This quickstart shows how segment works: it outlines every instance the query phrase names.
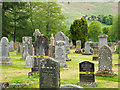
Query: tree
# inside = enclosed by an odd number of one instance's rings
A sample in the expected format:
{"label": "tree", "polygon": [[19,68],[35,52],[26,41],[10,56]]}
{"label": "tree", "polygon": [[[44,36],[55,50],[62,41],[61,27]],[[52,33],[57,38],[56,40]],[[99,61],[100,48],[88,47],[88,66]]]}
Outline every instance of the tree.
{"label": "tree", "polygon": [[106,26],[103,28],[102,29],[103,34],[109,35],[108,34],[110,27]]}
{"label": "tree", "polygon": [[[3,20],[2,27],[3,27],[2,30],[3,31],[2,35],[5,36],[9,37],[9,38],[13,37],[11,38],[14,39],[14,43],[16,41],[16,37],[19,36],[20,39],[20,35],[23,33],[18,32],[23,29],[24,31],[25,29],[27,33],[27,31],[25,25],[25,24],[23,21],[28,21],[26,20],[30,17],[29,16],[27,8],[27,5],[29,5],[25,2],[3,2],[3,9],[2,7],[3,11],[3,17],[2,22]],[[24,24],[24,28],[18,26],[22,23],[20,22],[23,22]]]}
{"label": "tree", "polygon": [[76,40],[81,40],[82,47],[83,47],[85,42],[87,41],[88,35],[88,28],[87,19],[86,21],[83,17],[80,19],[75,19],[71,25],[70,27],[71,37],[74,45],[76,45]]}
{"label": "tree", "polygon": [[97,40],[98,42],[98,35],[102,34],[101,23],[98,21],[92,21],[89,25],[88,38],[88,39],[96,42]]}
{"label": "tree", "polygon": [[63,31],[64,32],[66,31],[66,27],[64,23],[65,19],[65,18],[61,11],[61,7],[58,3],[54,2],[33,2],[35,3],[31,3],[32,13],[32,25],[36,28],[40,29],[40,32],[44,34],[48,39],[51,37],[51,33],[55,34],[59,31]]}
{"label": "tree", "polygon": [[113,20],[113,24],[110,29],[109,32],[109,37],[111,42],[116,42],[114,41],[120,40],[119,33],[120,35],[120,15],[116,15],[118,16],[115,16]]}

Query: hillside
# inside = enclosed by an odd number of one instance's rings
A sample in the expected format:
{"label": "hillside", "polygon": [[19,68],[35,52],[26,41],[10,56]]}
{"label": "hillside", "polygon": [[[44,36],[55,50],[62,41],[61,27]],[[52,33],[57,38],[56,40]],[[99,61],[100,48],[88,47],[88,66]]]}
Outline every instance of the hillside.
{"label": "hillside", "polygon": [[[110,14],[114,16],[117,14],[118,10],[118,3],[116,2],[112,3],[108,2],[110,3],[106,2],[107,3],[101,2],[93,2],[95,3],[91,2],[70,2],[68,5],[68,2],[64,2],[60,3],[62,7],[62,11],[67,19],[66,22],[67,20],[67,26],[69,27],[70,25],[73,21],[74,20],[77,18],[80,18],[85,15],[91,16],[92,15],[96,15],[96,16],[100,14],[101,16],[101,14],[105,15],[109,15]],[[101,25],[104,26],[106,25]]]}

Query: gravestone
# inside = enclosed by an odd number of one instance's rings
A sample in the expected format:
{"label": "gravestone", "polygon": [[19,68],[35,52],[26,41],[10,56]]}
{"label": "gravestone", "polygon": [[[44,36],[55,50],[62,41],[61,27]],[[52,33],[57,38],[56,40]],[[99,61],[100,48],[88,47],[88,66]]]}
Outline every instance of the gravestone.
{"label": "gravestone", "polygon": [[38,39],[36,38],[42,34],[40,32],[39,29],[35,29],[35,33],[34,31],[33,36],[35,37],[35,41]]}
{"label": "gravestone", "polygon": [[1,40],[0,47],[0,54],[1,52],[0,59],[0,66],[7,66],[12,65],[11,59],[9,55],[9,49],[8,42],[9,42],[7,38],[5,37],[4,36]]}
{"label": "gravestone", "polygon": [[72,46],[73,47],[72,39],[69,44],[71,50],[72,48],[73,50]]}
{"label": "gravestone", "polygon": [[104,35],[100,35],[98,36],[99,40],[99,50],[103,45],[107,45],[107,39],[108,35],[102,34]]}
{"label": "gravestone", "polygon": [[49,57],[51,57],[53,58],[54,51],[53,53],[54,49],[53,51],[54,47],[53,49],[54,45],[54,38],[52,33],[51,35],[49,47]]}
{"label": "gravestone", "polygon": [[17,55],[22,54],[22,49],[21,49],[22,47],[19,42],[18,44],[18,48],[17,46],[16,53]]}
{"label": "gravestone", "polygon": [[78,40],[76,42],[76,51],[74,52],[79,53],[81,52],[81,42],[82,41]]}
{"label": "gravestone", "polygon": [[38,36],[37,35],[37,40],[35,42],[33,46],[34,46],[34,65],[32,69],[32,72],[37,71],[38,71],[38,66],[40,65],[38,65],[40,60],[44,59],[42,58],[47,58],[48,57],[49,47],[48,39],[43,35],[42,34]]}
{"label": "gravestone", "polygon": [[14,42],[14,50],[16,50],[18,45],[18,42]]}
{"label": "gravestone", "polygon": [[[25,60],[27,58],[25,57],[29,55],[32,56],[33,55],[32,48],[32,37],[30,37],[24,36],[26,37],[22,37],[22,47],[23,47],[22,51],[23,49],[22,54],[22,59],[20,60]],[[25,47],[25,45],[26,45],[26,46]],[[26,52],[26,50],[27,50],[27,51]]]}
{"label": "gravestone", "polygon": [[96,74],[98,76],[113,76],[114,74],[114,72],[112,70],[112,56],[111,49],[106,45],[102,46],[99,50],[99,54],[98,61],[99,61],[98,66],[98,70]]}
{"label": "gravestone", "polygon": [[114,43],[110,42],[108,42],[108,46],[110,47],[112,53],[114,53],[115,47]]}
{"label": "gravestone", "polygon": [[14,52],[14,42],[12,41],[10,41],[10,52]]}
{"label": "gravestone", "polygon": [[99,48],[97,46],[93,48],[93,60],[98,60]]}
{"label": "gravestone", "polygon": [[65,41],[65,39],[66,39],[64,34],[62,32],[58,32],[55,36],[55,42],[58,41]]}
{"label": "gravestone", "polygon": [[65,37],[65,41],[66,47],[66,60],[72,60],[68,58],[68,54],[70,54],[70,48],[69,43],[69,39],[66,35]]}
{"label": "gravestone", "polygon": [[66,84],[68,85],[64,85],[60,87],[60,90],[84,90],[84,88],[80,86],[71,84]]}
{"label": "gravestone", "polygon": [[60,63],[60,67],[67,67],[66,58],[66,51],[65,42],[63,41],[56,41],[55,44],[55,59]]}
{"label": "gravestone", "polygon": [[40,88],[59,88],[60,86],[60,66],[58,62],[52,58],[47,58],[42,60],[41,60],[39,64],[39,76],[40,74],[39,79],[39,84]]}
{"label": "gravestone", "polygon": [[88,40],[86,43],[85,41],[85,53],[91,53],[90,50],[90,44]]}
{"label": "gravestone", "polygon": [[96,87],[97,86],[97,82],[95,82],[95,78],[94,69],[94,63],[87,61],[83,61],[85,62],[79,63],[79,77],[80,81],[78,83],[79,85],[88,87],[92,86],[90,87]]}
{"label": "gravestone", "polygon": [[26,60],[25,67],[29,67],[32,68],[33,66],[34,56],[27,56],[25,62]]}

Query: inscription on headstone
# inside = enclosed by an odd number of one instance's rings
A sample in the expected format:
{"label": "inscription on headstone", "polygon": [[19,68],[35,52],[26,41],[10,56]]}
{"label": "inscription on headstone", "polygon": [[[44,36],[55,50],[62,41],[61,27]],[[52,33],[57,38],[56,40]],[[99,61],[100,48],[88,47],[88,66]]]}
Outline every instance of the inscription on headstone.
{"label": "inscription on headstone", "polygon": [[80,72],[79,76],[80,82],[78,82],[79,85],[86,86],[91,86],[96,87],[97,82],[96,84],[95,80],[94,67],[94,63],[87,61],[83,61],[85,62],[79,63],[79,74]]}
{"label": "inscription on headstone", "polygon": [[39,80],[39,84],[40,88],[59,88],[60,86],[60,67],[59,63],[52,58],[47,58],[42,60],[41,60],[39,64],[39,73],[40,75]]}
{"label": "inscription on headstone", "polygon": [[101,47],[99,51],[99,55],[98,60],[99,61],[98,66],[98,70],[96,74],[97,75],[113,75],[112,66],[112,53],[110,48],[106,45],[105,45]]}

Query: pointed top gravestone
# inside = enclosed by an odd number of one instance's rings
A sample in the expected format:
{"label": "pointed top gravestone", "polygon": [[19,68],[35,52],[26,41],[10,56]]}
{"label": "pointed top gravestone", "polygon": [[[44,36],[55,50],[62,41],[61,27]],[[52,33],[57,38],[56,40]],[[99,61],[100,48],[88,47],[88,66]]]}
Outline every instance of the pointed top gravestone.
{"label": "pointed top gravestone", "polygon": [[55,36],[55,42],[60,40],[61,41],[65,41],[65,34],[64,36],[63,32],[58,32]]}
{"label": "pointed top gravestone", "polygon": [[57,61],[52,58],[47,58],[42,60],[41,60],[39,64],[39,76],[40,74],[39,79],[39,84],[40,88],[59,88],[60,86],[60,65]]}

